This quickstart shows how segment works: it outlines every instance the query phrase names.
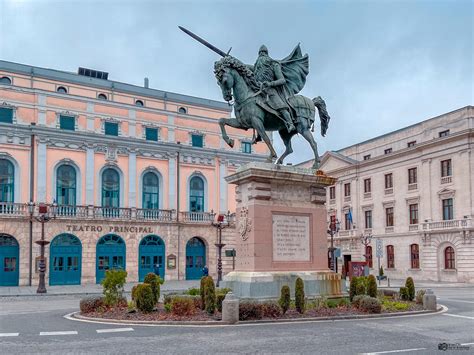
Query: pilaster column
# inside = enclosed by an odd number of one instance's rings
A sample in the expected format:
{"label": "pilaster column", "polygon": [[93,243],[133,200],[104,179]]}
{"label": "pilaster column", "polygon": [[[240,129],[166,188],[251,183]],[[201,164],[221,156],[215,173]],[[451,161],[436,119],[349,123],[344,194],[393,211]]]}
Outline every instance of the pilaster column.
{"label": "pilaster column", "polygon": [[87,131],[92,131],[92,133],[95,129],[94,125],[95,121],[93,114],[94,112],[94,104],[90,102],[88,102],[87,105],[87,113],[86,117],[87,121],[87,128],[86,126]]}
{"label": "pilaster column", "polygon": [[47,148],[46,143],[40,139],[38,144],[37,165],[37,196],[38,202],[46,202],[46,180]]}
{"label": "pilaster column", "polygon": [[129,136],[135,138],[136,136],[136,112],[134,109],[130,109],[132,110],[129,110],[129,125],[128,130]]}
{"label": "pilaster column", "polygon": [[173,154],[174,155],[170,155],[168,162],[168,208],[171,209],[176,209],[176,195],[177,173],[177,160],[175,155]]}
{"label": "pilaster column", "polygon": [[225,214],[228,210],[228,203],[227,199],[228,195],[228,191],[227,182],[225,181],[225,177],[227,174],[227,165],[224,159],[219,159],[219,209],[220,213],[224,213]]}
{"label": "pilaster column", "polygon": [[86,169],[85,173],[86,177],[86,205],[95,205],[94,200],[94,161],[95,155],[93,147],[86,147]]}
{"label": "pilaster column", "polygon": [[129,174],[129,187],[128,191],[129,201],[128,200],[129,207],[136,207],[136,172],[136,151],[135,153],[134,151],[129,153],[129,168],[128,166]]}
{"label": "pilaster column", "polygon": [[168,131],[168,142],[174,143],[175,141],[175,124],[174,122],[175,116],[171,115],[168,115],[168,126],[169,124]]}

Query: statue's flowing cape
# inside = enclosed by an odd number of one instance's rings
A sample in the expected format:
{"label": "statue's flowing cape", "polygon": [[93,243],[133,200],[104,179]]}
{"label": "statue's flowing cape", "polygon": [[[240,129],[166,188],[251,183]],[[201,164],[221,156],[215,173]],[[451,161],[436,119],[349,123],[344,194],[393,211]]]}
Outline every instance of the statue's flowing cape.
{"label": "statue's flowing cape", "polygon": [[304,86],[306,81],[306,77],[309,72],[309,58],[306,53],[303,57],[299,43],[290,54],[290,55],[280,61],[282,72],[286,80],[286,84],[287,90],[291,95],[294,95],[301,91]]}

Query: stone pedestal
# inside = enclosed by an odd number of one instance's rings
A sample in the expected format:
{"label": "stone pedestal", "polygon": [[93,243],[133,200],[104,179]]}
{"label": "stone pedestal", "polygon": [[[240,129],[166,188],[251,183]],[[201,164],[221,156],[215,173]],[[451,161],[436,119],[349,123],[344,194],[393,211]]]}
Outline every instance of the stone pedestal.
{"label": "stone pedestal", "polygon": [[323,175],[317,175],[314,170],[260,163],[252,163],[240,168],[235,174],[225,178],[229,183],[237,185],[236,193],[237,209],[237,228],[238,232],[236,264],[235,270],[224,277],[225,287],[230,287],[237,297],[253,299],[274,299],[279,297],[282,285],[287,285],[294,291],[295,278],[300,277],[305,281],[305,292],[308,297],[341,295],[344,291],[341,276],[328,269],[327,222],[327,213],[324,205],[326,196],[325,187],[334,184],[334,179]]}

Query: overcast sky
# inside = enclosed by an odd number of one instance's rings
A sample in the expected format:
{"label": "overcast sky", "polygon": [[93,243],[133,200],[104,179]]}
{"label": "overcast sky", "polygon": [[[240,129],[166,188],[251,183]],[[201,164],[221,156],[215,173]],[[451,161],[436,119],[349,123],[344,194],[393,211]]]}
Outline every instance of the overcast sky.
{"label": "overcast sky", "polygon": [[[317,128],[316,136],[321,152],[335,150],[473,103],[473,16],[473,2],[469,0],[447,1],[230,1],[106,1],[42,1],[0,0],[0,58],[4,60],[74,72],[81,66],[109,72],[109,79],[143,86],[144,76],[149,77],[151,87],[164,90],[219,100],[223,98],[212,71],[218,56],[184,34],[176,26],[185,26],[226,52],[232,45],[232,54],[247,63],[254,64],[260,44],[266,44],[273,58],[280,59],[288,55],[298,42],[310,58],[310,71],[303,94],[312,97],[320,95],[325,99],[332,119],[326,139],[321,137]],[[300,137],[293,142],[295,152],[288,161],[298,162],[312,157],[309,147]],[[280,152],[283,146],[278,138],[276,144]]]}

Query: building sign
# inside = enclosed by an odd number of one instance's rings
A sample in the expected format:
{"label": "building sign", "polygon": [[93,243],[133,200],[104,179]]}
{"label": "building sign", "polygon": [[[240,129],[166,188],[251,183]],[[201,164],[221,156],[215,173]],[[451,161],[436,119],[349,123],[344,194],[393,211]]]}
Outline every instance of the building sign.
{"label": "building sign", "polygon": [[281,215],[273,214],[272,219],[273,249],[273,261],[294,261],[298,262],[303,261],[310,261],[310,243],[309,216],[287,215]]}
{"label": "building sign", "polygon": [[170,269],[175,269],[176,267],[176,255],[172,254],[169,254],[167,258],[167,268]]}
{"label": "building sign", "polygon": [[153,233],[153,227],[149,226],[115,226],[109,225],[111,226],[91,225],[72,225],[68,224],[66,227],[68,232],[87,232],[110,233]]}

